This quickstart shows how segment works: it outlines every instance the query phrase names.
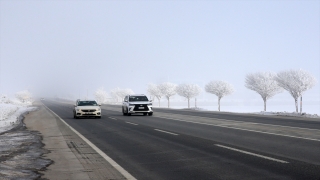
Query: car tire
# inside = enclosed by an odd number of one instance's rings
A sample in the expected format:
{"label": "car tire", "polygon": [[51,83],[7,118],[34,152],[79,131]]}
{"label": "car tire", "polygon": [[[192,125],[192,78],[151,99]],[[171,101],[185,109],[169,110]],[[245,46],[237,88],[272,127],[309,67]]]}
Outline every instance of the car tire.
{"label": "car tire", "polygon": [[144,117],[145,116],[149,113],[143,113]]}
{"label": "car tire", "polygon": [[101,116],[99,116],[96,118],[101,119]]}
{"label": "car tire", "polygon": [[125,112],[123,106],[122,109],[123,116],[126,116],[128,114],[126,113]]}
{"label": "car tire", "polygon": [[128,116],[131,116],[131,113],[128,112],[128,110],[127,108],[126,113]]}
{"label": "car tire", "polygon": [[73,113],[73,117],[74,119],[78,119],[78,118],[75,113]]}
{"label": "car tire", "polygon": [[148,113],[149,116],[152,116],[154,114],[152,113]]}

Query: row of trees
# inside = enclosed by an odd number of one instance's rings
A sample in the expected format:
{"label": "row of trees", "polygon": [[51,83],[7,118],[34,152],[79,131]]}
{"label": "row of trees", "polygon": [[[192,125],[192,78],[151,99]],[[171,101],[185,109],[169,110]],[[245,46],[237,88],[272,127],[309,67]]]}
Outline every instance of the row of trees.
{"label": "row of trees", "polygon": [[[186,98],[188,101],[188,108],[190,108],[190,99],[195,97],[199,95],[201,91],[201,89],[198,85],[194,84],[182,84],[178,85],[168,82],[163,83],[158,85],[152,84],[151,83],[148,87],[148,93],[152,96],[157,98],[159,102],[159,107],[160,105],[160,101],[161,97],[165,97],[167,99],[168,103],[168,107],[170,107],[170,97],[171,97],[177,94],[181,96]],[[232,85],[224,81],[210,81],[205,87],[205,91],[212,94],[216,95],[218,98],[218,109],[220,112],[220,102],[221,98],[232,93],[234,91]]]}
{"label": "row of trees", "polygon": [[24,90],[22,91],[16,92],[15,95],[15,99],[13,100],[11,100],[8,96],[3,94],[1,95],[0,96],[0,103],[4,103],[7,104],[11,103],[18,104],[31,104],[33,101],[32,95],[28,90]]}
{"label": "row of trees", "polygon": [[288,91],[293,98],[295,102],[296,112],[298,112],[298,100],[300,96],[300,113],[302,113],[302,96],[304,92],[312,88],[316,83],[316,78],[314,77],[308,72],[300,69],[301,70],[290,70],[284,71],[277,73],[265,72],[261,72],[250,74],[246,76],[245,86],[250,89],[260,94],[264,102],[264,111],[266,111],[266,106],[267,100],[284,90]]}
{"label": "row of trees", "polygon": [[[302,112],[302,96],[305,91],[312,88],[316,84],[316,80],[311,74],[306,71],[299,69],[301,70],[290,70],[282,71],[278,73],[266,72],[260,72],[248,74],[245,79],[245,87],[256,92],[262,97],[264,104],[264,111],[266,111],[267,100],[271,98],[277,94],[283,92],[284,90],[288,91],[293,98],[295,102],[296,112],[298,112],[298,100],[300,96],[300,112]],[[162,97],[166,98],[168,103],[168,107],[170,107],[170,98],[177,94],[184,97],[188,100],[188,108],[190,108],[190,99],[198,96],[202,90],[197,84],[178,84],[180,85],[168,82],[158,84],[149,84],[147,90],[150,95],[151,95],[152,99],[157,98],[160,108],[160,101]],[[213,94],[217,96],[218,100],[218,111],[220,111],[220,102],[222,98],[233,93],[234,89],[232,85],[227,82],[223,81],[211,81],[206,84],[204,88],[207,93]],[[111,91],[111,96],[118,102],[122,100],[127,94],[135,94],[131,89],[124,89],[116,88]],[[101,88],[96,91],[95,95],[96,99],[99,103],[103,103],[107,101],[107,93]]]}
{"label": "row of trees", "polygon": [[[130,94],[134,94],[133,90],[129,89],[130,88],[124,89],[122,89],[117,87],[117,88],[111,90],[110,93],[111,97],[117,102],[122,102],[122,101],[126,95]],[[106,103],[111,98],[108,98],[108,93],[102,88],[98,88],[100,89],[97,89],[94,95],[97,102],[101,104],[102,103]]]}

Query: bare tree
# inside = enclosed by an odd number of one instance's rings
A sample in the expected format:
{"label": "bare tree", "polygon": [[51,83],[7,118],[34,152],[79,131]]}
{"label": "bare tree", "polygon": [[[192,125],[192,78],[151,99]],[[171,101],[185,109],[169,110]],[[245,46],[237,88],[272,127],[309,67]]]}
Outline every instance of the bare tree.
{"label": "bare tree", "polygon": [[159,85],[151,84],[148,85],[148,90],[147,90],[150,95],[157,98],[159,103],[159,108],[160,106],[160,102],[161,98],[163,95],[159,87]]}
{"label": "bare tree", "polygon": [[224,81],[210,81],[205,87],[206,92],[213,94],[215,94],[218,98],[218,111],[220,111],[220,102],[221,98],[232,93],[233,93],[234,90],[232,85]]}
{"label": "bare tree", "polygon": [[288,91],[294,99],[295,102],[296,112],[298,112],[298,98],[301,97],[300,112],[301,114],[302,110],[302,94],[307,90],[312,88],[316,83],[316,79],[308,72],[300,69],[298,70],[288,70],[280,72],[279,72],[275,78],[279,85],[280,86],[284,89]]}
{"label": "bare tree", "polygon": [[256,92],[261,95],[262,98],[264,102],[264,111],[266,111],[266,103],[268,99],[281,92],[282,92],[283,89],[280,87],[275,79],[276,74],[275,73],[267,72],[258,72],[256,73],[248,74],[246,77],[245,83],[245,87]]}
{"label": "bare tree", "polygon": [[190,108],[190,98],[192,98],[196,96],[201,92],[201,88],[198,85],[194,84],[181,84],[177,86],[177,91],[178,95],[182,96],[183,97],[187,98],[188,102],[188,108]]}
{"label": "bare tree", "polygon": [[176,93],[176,89],[177,85],[169,82],[166,82],[161,84],[160,83],[159,88],[161,92],[166,98],[168,101],[168,109],[170,106],[170,97],[175,95]]}
{"label": "bare tree", "polygon": [[106,102],[107,100],[108,95],[106,91],[102,88],[100,88],[96,90],[95,95],[95,99],[97,100],[98,104],[101,104]]}

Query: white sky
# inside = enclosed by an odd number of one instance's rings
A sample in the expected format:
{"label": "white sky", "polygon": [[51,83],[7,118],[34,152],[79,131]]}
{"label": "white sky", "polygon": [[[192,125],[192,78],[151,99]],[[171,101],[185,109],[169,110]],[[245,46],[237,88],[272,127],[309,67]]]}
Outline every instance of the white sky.
{"label": "white sky", "polygon": [[[91,96],[97,88],[104,87],[108,92],[115,87],[130,88],[137,93],[146,93],[147,83],[160,83],[166,81],[174,83],[196,83],[202,87],[211,80],[224,80],[230,82],[237,89],[234,94],[225,98],[234,99],[254,98],[261,99],[259,95],[245,88],[244,83],[245,74],[260,71],[270,71],[277,72],[284,70],[301,68],[310,72],[318,79],[318,84],[305,94],[306,99],[315,100],[320,104],[319,86],[320,74],[320,0],[280,1],[173,1],[83,1],[68,0],[46,1],[0,0],[0,93],[8,94],[27,89],[39,96],[47,96],[71,94],[76,97],[86,95],[87,90]],[[293,102],[293,100],[287,92],[273,98],[287,98]],[[205,98],[215,99],[214,95],[204,94]]]}

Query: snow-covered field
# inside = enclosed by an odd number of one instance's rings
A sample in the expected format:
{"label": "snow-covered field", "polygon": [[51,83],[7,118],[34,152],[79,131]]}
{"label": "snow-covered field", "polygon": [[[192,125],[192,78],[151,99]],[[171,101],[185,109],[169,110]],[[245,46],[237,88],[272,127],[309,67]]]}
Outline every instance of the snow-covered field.
{"label": "snow-covered field", "polygon": [[35,107],[30,107],[21,105],[7,104],[0,104],[0,133],[9,130],[14,127],[20,123],[20,118],[19,120],[20,115],[26,112],[35,110]]}

